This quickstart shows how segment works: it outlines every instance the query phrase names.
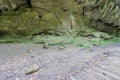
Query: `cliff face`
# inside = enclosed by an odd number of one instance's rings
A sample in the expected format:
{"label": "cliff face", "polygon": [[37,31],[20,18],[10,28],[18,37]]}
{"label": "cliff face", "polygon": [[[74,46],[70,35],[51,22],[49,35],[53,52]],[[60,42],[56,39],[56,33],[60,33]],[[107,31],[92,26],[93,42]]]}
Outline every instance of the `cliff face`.
{"label": "cliff face", "polygon": [[78,33],[82,35],[87,32],[92,31],[93,31],[92,28],[93,27],[98,30],[111,33],[116,35],[119,36],[120,34],[120,10],[120,1],[118,0],[18,0],[0,0],[0,34],[1,36],[8,35],[15,36],[13,37],[20,36],[30,36],[43,33],[50,34],[62,35],[67,34],[78,34]]}
{"label": "cliff face", "polygon": [[89,1],[84,3],[84,6],[86,10],[85,15],[88,16],[88,17],[93,24],[93,26],[97,29],[105,32],[106,31],[113,34],[116,33],[116,35],[120,35],[120,0],[98,0],[94,1],[96,0],[91,0],[90,4]]}

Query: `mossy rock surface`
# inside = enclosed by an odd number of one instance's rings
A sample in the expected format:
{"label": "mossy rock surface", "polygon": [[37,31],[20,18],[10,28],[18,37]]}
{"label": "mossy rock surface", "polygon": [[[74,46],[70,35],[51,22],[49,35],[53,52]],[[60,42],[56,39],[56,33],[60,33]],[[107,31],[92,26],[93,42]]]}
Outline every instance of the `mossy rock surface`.
{"label": "mossy rock surface", "polygon": [[[1,24],[0,22],[0,28],[1,36],[8,35],[12,34],[10,35],[13,36],[28,36],[32,34],[36,31],[39,26],[38,27],[39,23],[39,17],[37,13],[33,11],[27,11],[29,12],[25,12],[21,13],[21,11],[18,15],[17,13],[18,13],[17,11],[15,15],[15,12],[10,12],[10,15],[8,15],[8,13],[4,15],[0,16],[0,20]],[[13,16],[9,16],[12,15],[13,14]]]}
{"label": "mossy rock surface", "polygon": [[[63,35],[71,35],[75,34],[76,35],[79,31],[81,27],[83,31],[84,30],[85,30],[84,26],[87,26],[88,28],[88,24],[87,20],[81,18],[83,17],[80,14],[78,7],[78,3],[73,0],[66,1],[66,0],[61,1],[61,0],[56,1],[50,0],[51,1],[45,0],[47,1],[39,0],[31,0],[32,8],[27,8],[24,6],[22,6],[16,11],[9,10],[11,11],[5,11],[5,12],[1,14],[0,19],[0,35],[3,36],[8,36],[12,38],[15,37],[15,38],[22,37],[26,37],[30,36],[32,39],[32,36],[42,34],[42,33],[46,34]],[[8,3],[4,3],[6,4],[10,3],[8,1]],[[12,3],[9,4],[13,5],[12,4]]]}
{"label": "mossy rock surface", "polygon": [[[32,39],[34,36],[43,34],[56,35],[62,36],[69,35],[89,37],[89,36],[93,37],[97,37],[97,38],[101,37],[106,38],[111,37],[108,35],[103,33],[103,32],[107,32],[113,35],[117,35],[118,36],[120,35],[119,22],[119,5],[117,2],[109,0],[103,1],[105,0],[87,0],[89,1],[83,0],[18,0],[10,0],[12,1],[6,0],[0,0],[0,37],[4,40],[9,37],[11,39],[15,38],[20,39],[24,38],[28,39]],[[98,31],[103,31],[100,33],[96,31]]]}

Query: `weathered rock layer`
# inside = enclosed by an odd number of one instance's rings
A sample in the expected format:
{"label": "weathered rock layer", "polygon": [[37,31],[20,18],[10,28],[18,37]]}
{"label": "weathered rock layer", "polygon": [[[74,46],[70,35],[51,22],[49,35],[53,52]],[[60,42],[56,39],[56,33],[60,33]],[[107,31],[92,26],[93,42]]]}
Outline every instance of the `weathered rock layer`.
{"label": "weathered rock layer", "polygon": [[99,30],[104,31],[106,31],[113,34],[116,34],[117,36],[120,35],[119,31],[120,33],[120,0],[95,0],[87,1],[87,0],[83,3],[85,10],[85,15],[89,17],[90,21],[92,21],[94,26]]}
{"label": "weathered rock layer", "polygon": [[96,29],[101,31],[108,32],[114,34],[118,36],[120,35],[120,3],[119,5],[120,1],[118,0],[18,0],[0,0],[0,36],[9,35],[14,36],[14,37],[19,35],[20,36],[30,36],[43,33],[50,34],[62,35],[67,34],[73,34],[83,33],[85,30],[86,32],[90,30],[87,30],[87,29],[92,27],[92,26]]}

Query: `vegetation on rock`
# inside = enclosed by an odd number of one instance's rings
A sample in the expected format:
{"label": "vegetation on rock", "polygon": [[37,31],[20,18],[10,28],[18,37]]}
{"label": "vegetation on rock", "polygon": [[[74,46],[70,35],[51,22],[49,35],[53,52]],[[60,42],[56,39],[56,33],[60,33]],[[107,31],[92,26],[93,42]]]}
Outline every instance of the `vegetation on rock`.
{"label": "vegetation on rock", "polygon": [[[26,42],[27,39],[30,43],[31,42],[35,40],[35,43],[40,43],[43,37],[41,36],[42,34],[49,35],[55,35],[62,38],[62,36],[73,36],[70,38],[79,37],[87,37],[92,39],[96,38],[97,40],[98,38],[102,40],[110,39],[114,36],[118,36],[118,38],[120,34],[119,23],[119,15],[120,17],[119,10],[119,3],[118,5],[119,0],[117,2],[113,0],[109,0],[103,1],[105,0],[90,0],[92,1],[80,0],[54,0],[18,0],[20,1],[14,0],[10,0],[12,1],[6,0],[0,0],[0,42]],[[39,38],[35,37],[38,36],[39,36]],[[37,42],[36,39],[39,39]]]}

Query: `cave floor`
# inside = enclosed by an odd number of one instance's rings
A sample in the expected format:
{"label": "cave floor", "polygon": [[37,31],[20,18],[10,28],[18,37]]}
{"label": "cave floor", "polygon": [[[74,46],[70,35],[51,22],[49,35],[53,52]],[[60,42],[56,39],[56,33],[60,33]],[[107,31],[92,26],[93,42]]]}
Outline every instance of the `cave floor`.
{"label": "cave floor", "polygon": [[[71,46],[67,46],[65,49],[59,50],[59,46],[51,46],[51,47],[47,49],[43,49],[41,44],[0,44],[0,80],[120,80],[120,44],[116,44],[100,46],[92,46],[91,48],[87,49],[83,49],[79,47]],[[31,66],[35,65],[33,64],[38,64],[39,66],[39,70],[35,72],[28,75],[25,74],[27,69]],[[28,50],[33,50],[31,51],[28,54]]]}

